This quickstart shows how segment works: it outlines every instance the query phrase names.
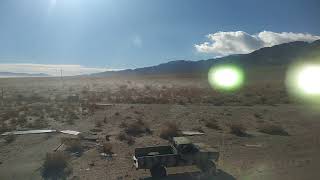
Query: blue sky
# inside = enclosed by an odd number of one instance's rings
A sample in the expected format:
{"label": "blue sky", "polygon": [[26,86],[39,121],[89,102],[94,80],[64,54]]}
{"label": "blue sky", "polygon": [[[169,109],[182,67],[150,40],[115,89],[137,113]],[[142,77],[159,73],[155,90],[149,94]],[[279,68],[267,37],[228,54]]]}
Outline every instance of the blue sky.
{"label": "blue sky", "polygon": [[[85,67],[91,67],[117,69],[140,67],[154,65],[172,60],[184,59],[189,60],[197,60],[237,53],[246,53],[262,47],[287,42],[293,39],[311,41],[317,39],[320,34],[320,0],[314,0],[187,0],[39,0],[0,0],[0,67],[6,64],[63,64],[78,65]],[[237,49],[234,44],[227,44],[228,37],[236,41],[241,41],[241,49]]]}

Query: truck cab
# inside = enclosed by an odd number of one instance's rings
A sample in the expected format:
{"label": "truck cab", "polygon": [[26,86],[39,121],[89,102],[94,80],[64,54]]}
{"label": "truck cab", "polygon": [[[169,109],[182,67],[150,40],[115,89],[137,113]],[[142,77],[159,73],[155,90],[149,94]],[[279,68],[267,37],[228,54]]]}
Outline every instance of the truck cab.
{"label": "truck cab", "polygon": [[183,154],[193,154],[199,152],[199,149],[188,139],[184,137],[173,137],[172,141],[172,145],[174,146],[177,151],[177,153],[182,155]]}

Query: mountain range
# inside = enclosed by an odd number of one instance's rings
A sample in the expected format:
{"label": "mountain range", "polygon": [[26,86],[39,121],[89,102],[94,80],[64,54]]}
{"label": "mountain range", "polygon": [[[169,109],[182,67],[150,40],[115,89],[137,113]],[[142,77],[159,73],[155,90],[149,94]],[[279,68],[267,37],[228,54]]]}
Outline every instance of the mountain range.
{"label": "mountain range", "polygon": [[0,77],[49,77],[50,75],[42,73],[35,74],[27,73],[22,73],[6,72],[0,72]]}
{"label": "mountain range", "polygon": [[111,71],[92,74],[90,75],[93,76],[104,77],[104,76],[127,75],[165,75],[172,74],[176,75],[183,74],[206,74],[210,68],[215,65],[222,64],[231,64],[241,66],[249,69],[253,67],[280,67],[287,66],[296,61],[300,61],[306,59],[318,58],[319,61],[320,53],[320,39],[311,43],[298,41],[294,42],[286,43],[270,47],[265,47],[248,54],[244,54],[232,55],[219,58],[207,59],[209,60],[192,61],[182,60],[172,61],[154,66],[134,69],[129,69],[118,71]]}

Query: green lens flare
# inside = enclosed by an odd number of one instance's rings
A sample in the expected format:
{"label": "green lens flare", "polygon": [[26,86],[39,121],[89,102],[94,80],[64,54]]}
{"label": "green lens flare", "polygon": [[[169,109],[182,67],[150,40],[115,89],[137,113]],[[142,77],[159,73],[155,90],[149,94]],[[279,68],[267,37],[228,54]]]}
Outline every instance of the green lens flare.
{"label": "green lens flare", "polygon": [[289,92],[295,97],[306,102],[306,103],[319,104],[320,102],[320,64],[311,63],[307,64],[308,63],[300,64],[302,63],[294,65],[290,68],[287,74],[286,84]]}
{"label": "green lens flare", "polygon": [[244,77],[243,73],[241,69],[234,66],[218,66],[220,67],[215,67],[211,68],[208,75],[208,79],[210,84],[214,89],[225,90],[233,90],[237,89],[242,85],[244,78]]}
{"label": "green lens flare", "polygon": [[305,66],[307,67],[303,67],[299,73],[298,71],[297,80],[298,86],[304,93],[312,95],[320,95],[320,66]]}

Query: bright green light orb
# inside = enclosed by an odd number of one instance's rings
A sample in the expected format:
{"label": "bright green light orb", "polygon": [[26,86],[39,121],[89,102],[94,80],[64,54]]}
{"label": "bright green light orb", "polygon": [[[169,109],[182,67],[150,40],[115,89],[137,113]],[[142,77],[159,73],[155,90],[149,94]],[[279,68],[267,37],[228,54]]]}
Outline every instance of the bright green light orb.
{"label": "bright green light orb", "polygon": [[312,95],[320,95],[320,65],[310,65],[308,66],[303,67],[298,71],[297,78],[297,84],[298,88],[302,90],[304,93]]}
{"label": "bright green light orb", "polygon": [[210,84],[214,89],[227,90],[234,90],[238,88],[242,85],[243,81],[244,78],[243,73],[240,69],[234,66],[218,66],[220,67],[215,67],[211,68],[208,75],[208,79]]}
{"label": "bright green light orb", "polygon": [[314,104],[320,104],[320,65],[319,63],[311,62],[299,62],[301,63],[293,64],[288,70],[286,80],[286,84],[288,91],[292,97],[304,103],[313,105],[315,108]]}

